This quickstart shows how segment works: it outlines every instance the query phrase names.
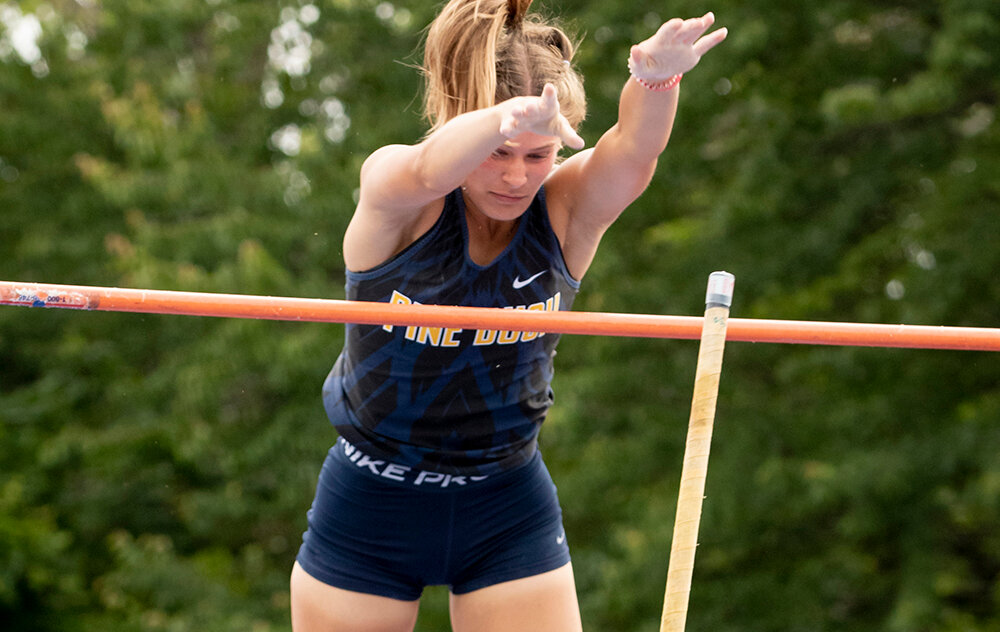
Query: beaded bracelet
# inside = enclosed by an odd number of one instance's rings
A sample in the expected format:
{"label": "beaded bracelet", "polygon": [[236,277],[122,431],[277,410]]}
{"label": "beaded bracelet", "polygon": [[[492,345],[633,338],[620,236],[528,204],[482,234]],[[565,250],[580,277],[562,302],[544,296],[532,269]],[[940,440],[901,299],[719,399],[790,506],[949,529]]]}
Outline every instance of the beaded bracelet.
{"label": "beaded bracelet", "polygon": [[666,92],[677,86],[684,74],[677,74],[664,80],[655,82],[651,82],[634,75],[633,76],[638,83],[648,90],[655,92]]}

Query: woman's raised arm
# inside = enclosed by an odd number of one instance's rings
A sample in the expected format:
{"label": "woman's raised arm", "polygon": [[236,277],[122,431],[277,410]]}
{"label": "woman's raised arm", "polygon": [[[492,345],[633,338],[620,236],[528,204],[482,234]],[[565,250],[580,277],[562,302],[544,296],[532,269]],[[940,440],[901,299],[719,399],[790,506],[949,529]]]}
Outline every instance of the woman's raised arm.
{"label": "woman's raised arm", "polygon": [[714,22],[714,15],[709,13],[702,17],[684,20],[673,19],[663,24],[652,37],[632,47],[628,62],[631,75],[621,94],[618,122],[602,136],[595,147],[569,158],[553,175],[547,185],[560,206],[554,221],[561,224],[564,252],[573,272],[581,275],[589,265],[602,234],[647,187],[654,173],[659,156],[667,145],[676,113],[681,75],[693,69],[705,53],[726,38],[728,32],[724,28],[705,35]]}

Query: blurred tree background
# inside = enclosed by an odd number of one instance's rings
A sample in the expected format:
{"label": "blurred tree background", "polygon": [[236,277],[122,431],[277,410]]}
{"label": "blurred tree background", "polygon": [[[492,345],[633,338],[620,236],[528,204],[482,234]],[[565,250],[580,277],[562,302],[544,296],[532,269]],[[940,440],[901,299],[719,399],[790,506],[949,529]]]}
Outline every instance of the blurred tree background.
{"label": "blurred tree background", "polygon": [[[707,275],[723,268],[737,277],[735,317],[1000,327],[1000,123],[1000,4],[996,0],[740,2],[537,0],[538,10],[561,14],[584,41],[576,63],[586,75],[591,113],[581,132],[591,144],[613,123],[629,45],[646,37],[665,19],[714,11],[731,36],[685,79],[677,127],[652,186],[608,234],[576,305],[581,310],[700,315]],[[309,297],[342,298],[341,236],[352,211],[360,162],[377,146],[420,138],[418,56],[422,29],[440,5],[372,0],[27,0],[0,3],[0,277],[7,280]],[[342,326],[5,308],[0,309],[0,628],[7,630],[289,630],[287,580],[322,459],[335,438],[320,405],[320,384],[342,343]],[[998,632],[1000,622],[1000,358],[990,353],[843,348],[732,343],[727,349],[689,619],[690,630]],[[654,631],[658,626],[696,354],[696,343],[566,336],[560,346],[554,407],[541,441],[561,493],[587,630]],[[446,590],[427,590],[418,630],[447,630]]]}

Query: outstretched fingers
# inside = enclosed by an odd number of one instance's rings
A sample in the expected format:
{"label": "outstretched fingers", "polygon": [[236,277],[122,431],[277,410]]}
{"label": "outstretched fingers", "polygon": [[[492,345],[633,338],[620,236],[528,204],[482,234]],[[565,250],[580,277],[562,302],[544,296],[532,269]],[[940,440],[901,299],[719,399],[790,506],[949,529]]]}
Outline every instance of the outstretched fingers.
{"label": "outstretched fingers", "polygon": [[654,37],[664,40],[672,40],[683,27],[685,23],[685,20],[678,18],[673,18],[662,24],[660,27]]}
{"label": "outstretched fingers", "polygon": [[519,125],[519,109],[515,109],[505,115],[501,121],[499,130],[502,135],[508,138],[512,138],[516,136],[520,133],[518,129]]}
{"label": "outstretched fingers", "polygon": [[550,116],[550,120],[555,126],[553,135],[558,136],[564,144],[574,149],[581,149],[585,144],[584,140],[578,135],[564,115],[561,114],[558,98],[557,90],[553,84],[545,84],[541,97],[542,109]]}
{"label": "outstretched fingers", "polygon": [[521,99],[512,102],[512,107],[501,121],[500,132],[509,138],[512,138],[525,131],[530,131],[535,121],[541,118],[539,114],[541,110],[536,100],[528,99]]}
{"label": "outstretched fingers", "polygon": [[694,52],[700,57],[720,43],[725,40],[728,34],[728,29],[723,27],[697,40],[693,45]]}
{"label": "outstretched fingers", "polygon": [[585,145],[584,139],[578,134],[564,117],[562,117],[561,128],[558,135],[563,143],[564,144],[572,149],[577,150],[582,149]]}

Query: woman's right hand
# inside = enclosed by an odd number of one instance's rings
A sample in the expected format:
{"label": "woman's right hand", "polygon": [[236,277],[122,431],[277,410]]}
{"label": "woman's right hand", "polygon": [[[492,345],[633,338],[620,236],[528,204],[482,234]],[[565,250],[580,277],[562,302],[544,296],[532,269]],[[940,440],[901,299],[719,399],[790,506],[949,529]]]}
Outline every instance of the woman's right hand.
{"label": "woman's right hand", "polygon": [[506,109],[502,116],[499,132],[508,138],[513,138],[524,132],[529,132],[541,135],[559,137],[564,144],[574,149],[582,149],[585,145],[583,138],[578,135],[566,118],[560,111],[555,85],[546,84],[540,97],[516,97],[502,104]]}

